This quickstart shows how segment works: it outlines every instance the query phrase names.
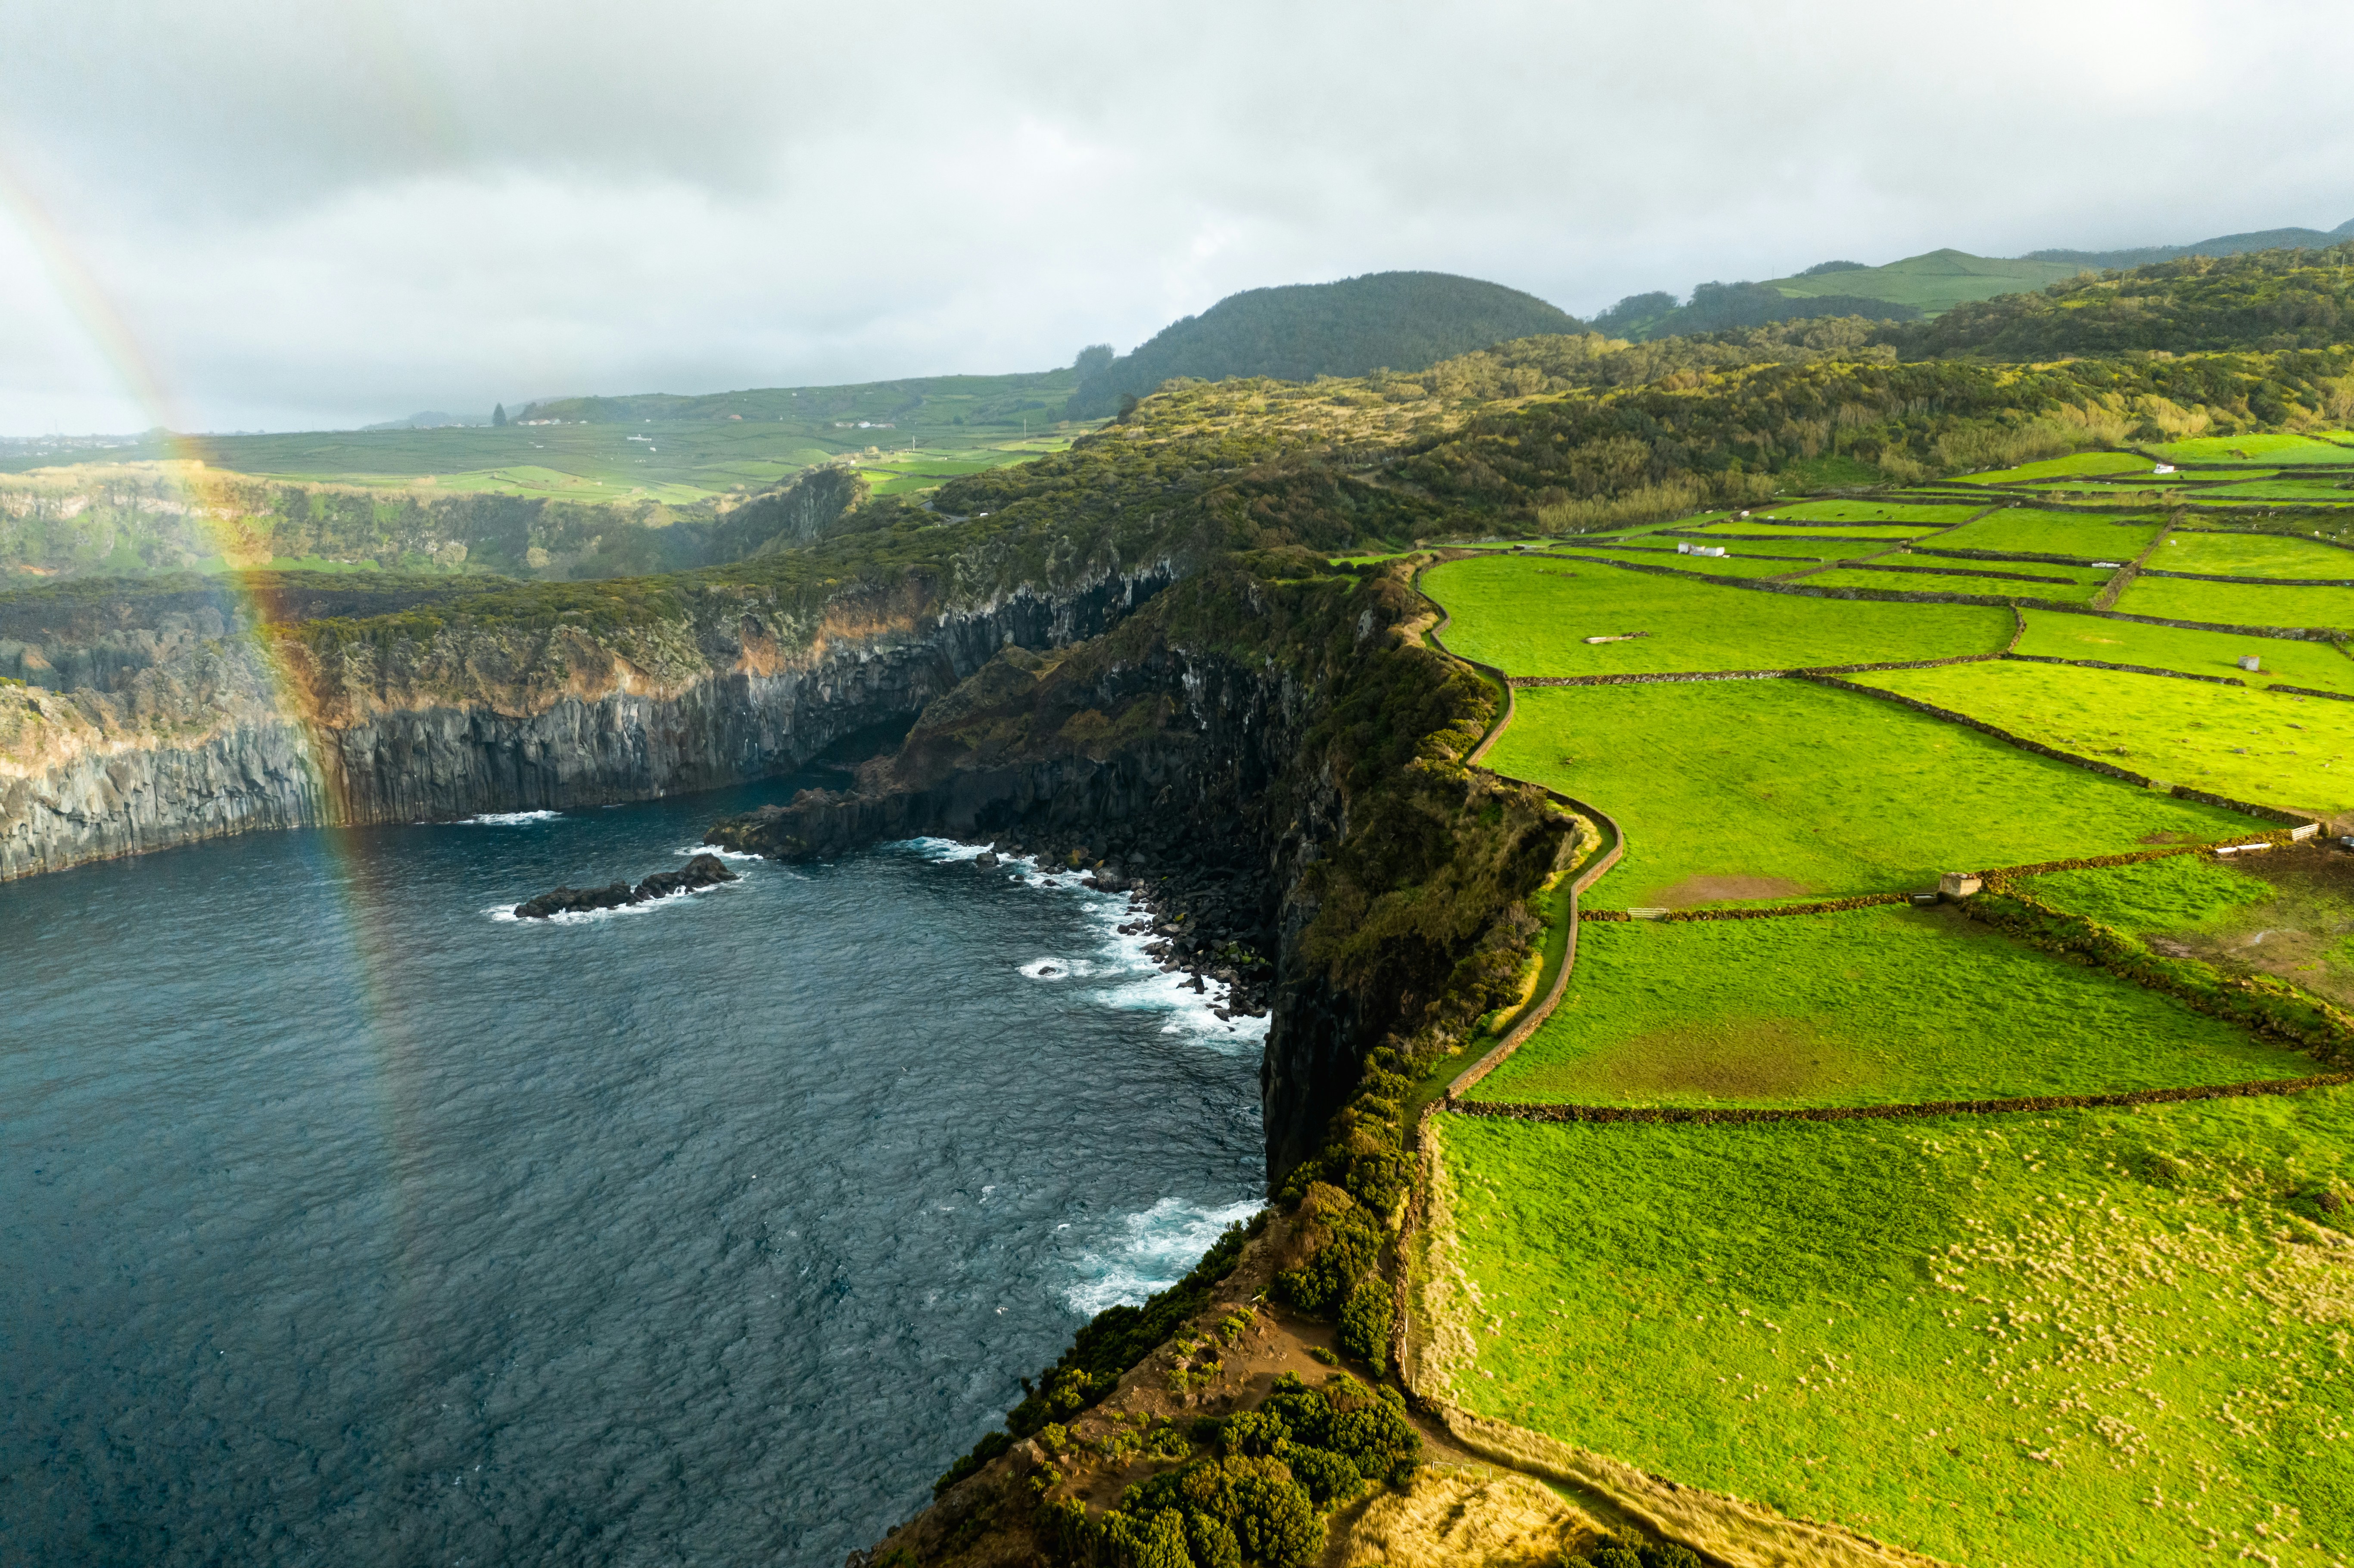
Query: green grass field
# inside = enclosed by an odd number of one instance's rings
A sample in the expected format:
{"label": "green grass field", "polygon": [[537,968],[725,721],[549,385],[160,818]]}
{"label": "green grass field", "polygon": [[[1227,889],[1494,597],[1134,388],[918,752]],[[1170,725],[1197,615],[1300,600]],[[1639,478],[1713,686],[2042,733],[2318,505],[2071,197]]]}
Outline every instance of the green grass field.
{"label": "green grass field", "polygon": [[[2061,581],[2020,581],[2007,577],[1877,571],[1836,568],[1808,575],[1801,580],[1808,586],[1829,588],[1856,588],[1914,593],[1958,593],[2040,599],[2056,602],[2090,604],[2105,585],[2111,574],[2105,572],[2077,573]],[[2061,571],[2048,567],[2036,576],[2061,577]],[[2031,568],[2020,567],[2022,574]]]}
{"label": "green grass field", "polygon": [[[1996,607],[1852,602],[1769,593],[1568,562],[1491,556],[1445,563],[1422,574],[1422,587],[1455,618],[1443,639],[1453,652],[1521,675],[1778,668],[1935,657],[1997,651],[2011,635],[2010,611]],[[1586,645],[1585,636],[1645,633],[1630,641]]]}
{"label": "green grass field", "polygon": [[1914,890],[1934,886],[1938,874],[2131,850],[2163,833],[2205,842],[2254,830],[2250,820],[2094,774],[1882,700],[1797,680],[1519,689],[1513,719],[1485,759],[1499,773],[1552,787],[1610,812],[1627,831],[1627,853],[1584,897],[1588,908],[1666,907]]}
{"label": "green grass field", "polygon": [[1752,519],[1715,523],[1692,532],[1704,535],[1758,540],[1787,539],[1794,542],[1818,540],[1903,542],[1924,537],[1935,531],[1925,526],[1885,524],[1846,524],[1824,522],[1810,528],[1782,522]]}
{"label": "green grass field", "polygon": [[[1803,503],[1772,507],[1769,514],[1775,519],[1843,523],[1903,522],[1944,526],[1962,523],[1983,507],[1973,503],[1947,504],[1868,501],[1839,500]],[[1768,515],[1761,511],[1755,516]]]}
{"label": "green grass field", "polygon": [[2277,895],[2273,885],[2223,861],[2200,854],[2181,854],[2132,865],[2049,873],[2024,880],[2020,886],[2035,898],[2137,937],[2196,931],[2228,925],[2253,907],[2272,903]]}
{"label": "green grass field", "polygon": [[1585,923],[1568,993],[1532,1038],[1469,1092],[1476,1100],[1649,1107],[1847,1106],[2070,1095],[2306,1076],[2324,1069],[2309,1055],[2273,1045],[2134,983],[2014,942],[1953,909],[1896,906],[1814,916],[1707,923]]}
{"label": "green grass field", "polygon": [[2354,505],[2354,492],[2344,480],[2291,479],[2198,488],[2189,498],[2205,502],[2248,500],[2307,503],[2328,506]]}
{"label": "green grass field", "polygon": [[2177,532],[2152,556],[2147,567],[2168,571],[2295,578],[2354,580],[2354,551],[2301,537],[2274,535]]}
{"label": "green grass field", "polygon": [[[2121,612],[2223,625],[2354,630],[2354,589],[2190,581],[2143,576],[2136,579],[2113,607]],[[2174,559],[2164,546],[2158,554]]]}
{"label": "green grass field", "polygon": [[2025,483],[2052,479],[2152,473],[2154,466],[2149,460],[2132,453],[2110,451],[2088,451],[2002,470],[1959,476],[1957,482],[1977,484]]}
{"label": "green grass field", "polygon": [[2164,520],[2154,517],[2108,517],[2007,507],[1935,540],[1934,548],[1971,549],[2063,555],[2088,560],[2130,561],[2158,534]]}
{"label": "green grass field", "polygon": [[1947,248],[1880,266],[1769,281],[1768,285],[1787,296],[1812,298],[1831,295],[1854,295],[1914,305],[1933,315],[1967,302],[2031,291],[2073,276],[2080,269],[2072,263],[1980,257]]}
{"label": "green grass field", "polygon": [[2354,437],[2346,432],[2328,432],[2337,438],[2335,441],[2292,434],[2259,434],[2191,439],[2150,448],[2170,461],[2210,463],[2253,462],[2275,466],[2354,463]]}
{"label": "green grass field", "polygon": [[2354,1188],[2354,1098],[2342,1090],[2293,1096],[2050,1115],[1760,1125],[1550,1125],[1458,1117],[1435,1118],[1451,1192],[1453,1251],[1438,1254],[1443,1281],[1468,1280],[1474,1363],[1454,1376],[1466,1404],[1691,1485],[1723,1490],[1960,1563],[2109,1568],[2253,1560],[2296,1568],[2338,1563],[2354,1529],[2354,1385],[2345,1357],[2354,1313],[2344,1282],[2349,1238],[2326,1224],[2311,1194]]}
{"label": "green grass field", "polygon": [[[1702,575],[1749,577],[1771,577],[1808,568],[1822,558],[1785,552],[1761,559],[1755,554],[1729,554],[1722,558],[1677,554],[1670,549],[1619,550],[1580,545],[1563,546],[1564,555],[1591,557],[1695,572]],[[1753,552],[1764,552],[1771,546],[1751,546]]]}
{"label": "green grass field", "polygon": [[[2026,613],[2027,630],[2016,651],[2023,654],[2134,664],[2245,680],[2251,686],[2276,683],[2354,694],[2354,662],[2336,644],[2281,639],[2253,638],[2030,609]],[[2261,660],[2260,671],[2251,675],[2236,667],[2238,658],[2253,654]]]}
{"label": "green grass field", "polygon": [[2185,784],[2235,799],[2329,817],[2354,809],[2354,705],[2138,674],[2006,661],[1926,670],[1893,671],[1859,677],[1871,684],[1967,714],[2044,744],[2119,764],[2167,783]]}

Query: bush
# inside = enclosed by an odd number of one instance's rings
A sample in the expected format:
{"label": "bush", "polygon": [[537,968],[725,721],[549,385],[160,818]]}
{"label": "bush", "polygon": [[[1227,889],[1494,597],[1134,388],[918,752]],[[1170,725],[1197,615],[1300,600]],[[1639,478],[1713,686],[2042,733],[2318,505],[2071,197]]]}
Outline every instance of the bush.
{"label": "bush", "polygon": [[1703,1560],[1687,1547],[1672,1542],[1656,1542],[1627,1535],[1605,1540],[1582,1555],[1564,1557],[1564,1568],[1704,1568]]}
{"label": "bush", "polygon": [[1380,1227],[1362,1208],[1352,1205],[1327,1214],[1322,1222],[1327,1231],[1326,1238],[1300,1266],[1279,1274],[1274,1282],[1278,1295],[1306,1311],[1329,1316],[1339,1309],[1357,1283],[1374,1266],[1384,1238]]}
{"label": "bush", "polygon": [[1376,1272],[1364,1277],[1350,1293],[1339,1319],[1339,1345],[1343,1352],[1369,1365],[1377,1375],[1384,1371],[1394,1311],[1394,1298],[1384,1277]]}
{"label": "bush", "polygon": [[1337,1375],[1321,1389],[1311,1389],[1293,1373],[1281,1376],[1258,1413],[1281,1419],[1294,1446],[1328,1450],[1350,1459],[1362,1478],[1402,1483],[1421,1459],[1421,1441],[1391,1390],[1375,1396],[1351,1378]]}
{"label": "bush", "polygon": [[1294,1478],[1305,1488],[1317,1508],[1329,1509],[1349,1500],[1363,1489],[1364,1480],[1351,1459],[1329,1450],[1310,1447],[1292,1447],[1285,1457],[1285,1462]]}

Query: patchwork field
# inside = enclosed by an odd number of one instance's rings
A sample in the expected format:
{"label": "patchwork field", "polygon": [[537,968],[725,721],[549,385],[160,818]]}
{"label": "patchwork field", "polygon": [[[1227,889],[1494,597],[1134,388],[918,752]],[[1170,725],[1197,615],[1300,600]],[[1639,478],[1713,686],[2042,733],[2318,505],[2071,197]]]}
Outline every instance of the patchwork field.
{"label": "patchwork field", "polygon": [[2240,800],[2332,816],[2354,809],[2354,705],[2141,674],[2005,661],[1935,669],[1884,672],[1860,678],[1871,684],[1968,715],[2039,742],[2132,768],[2164,782],[2185,784]]}
{"label": "patchwork field", "polygon": [[[2140,665],[2245,680],[2251,686],[2276,683],[2354,694],[2354,662],[2338,644],[2277,638],[2258,638],[2030,609],[2026,612],[2027,629],[2015,650],[2022,654]],[[2260,671],[2252,674],[2238,669],[2237,660],[2247,654],[2259,658]]]}
{"label": "patchwork field", "polygon": [[2164,570],[2220,575],[2354,581],[2354,551],[2310,539],[2274,535],[2177,532],[2155,553],[2147,567]]}
{"label": "patchwork field", "polygon": [[[1756,577],[1770,577],[1804,569],[1818,563],[1820,558],[1783,553],[1764,556],[1747,553],[1713,557],[1677,554],[1672,548],[1651,547],[1640,550],[1616,550],[1582,545],[1570,547],[1562,553],[1575,557],[1590,557],[1718,576]],[[1769,546],[1755,546],[1755,550],[1764,551]]]}
{"label": "patchwork field", "polygon": [[2126,563],[2134,559],[2164,525],[2162,517],[2114,517],[2007,507],[1937,538],[1933,547],[2049,554]]}
{"label": "patchwork field", "polygon": [[1940,873],[2128,851],[2167,834],[2201,842],[2243,833],[2256,826],[2246,818],[2166,796],[2032,754],[1891,703],[1799,680],[1520,689],[1514,718],[1486,758],[1499,773],[1543,784],[1596,805],[1619,821],[1628,837],[1624,858],[1585,897],[1588,908],[1682,906],[1760,899],[1839,896],[1933,887]]}
{"label": "patchwork field", "polygon": [[2061,1096],[2306,1076],[2323,1070],[2311,1056],[2270,1044],[2129,981],[2019,944],[1952,909],[1891,906],[1809,916],[1682,923],[1585,923],[1569,991],[1532,1038],[1469,1093],[1469,1099],[1639,1107],[1846,1106]]}
{"label": "patchwork field", "polygon": [[1700,528],[1676,530],[1711,537],[1772,539],[1805,539],[1826,538],[1843,541],[1903,542],[1925,537],[1935,530],[1921,524],[1823,522],[1801,524],[1783,519],[1723,520]]}
{"label": "patchwork field", "polygon": [[2144,576],[2137,578],[2114,606],[2122,612],[2215,624],[2290,628],[2354,629],[2354,589],[2184,580]]}
{"label": "patchwork field", "polygon": [[1946,571],[1898,572],[1835,568],[1809,575],[1803,580],[1809,586],[1828,588],[1856,588],[1914,593],[1958,593],[2090,604],[2105,588],[2112,573],[2095,572],[2063,575],[2060,569],[2047,567],[2042,573],[2031,573],[2025,564],[2018,568],[2020,575],[2031,575],[2044,580],[2023,581],[2017,576],[1946,575]]}
{"label": "patchwork field", "polygon": [[2297,1568],[2336,1563],[2354,1531],[2354,1382],[2344,1355],[2354,1324],[2341,1193],[2354,1188],[2354,1101],[2341,1089],[2285,1097],[2023,1116],[1753,1125],[1549,1125],[1453,1116],[1438,1118],[1446,1231],[1434,1254],[1434,1296],[1451,1319],[1451,1387],[1466,1405],[1694,1486],[1721,1489],[1964,1564],[2147,1565],[2251,1559]]}
{"label": "patchwork field", "polygon": [[[1423,573],[1421,586],[1455,618],[1444,638],[1452,652],[1522,676],[1797,667],[1939,657],[1999,651],[2013,631],[2009,610],[1997,607],[1887,604],[1833,600],[1743,589],[1543,558],[1481,557],[1444,563]],[[1587,645],[1584,637],[1641,633],[1632,641]]]}

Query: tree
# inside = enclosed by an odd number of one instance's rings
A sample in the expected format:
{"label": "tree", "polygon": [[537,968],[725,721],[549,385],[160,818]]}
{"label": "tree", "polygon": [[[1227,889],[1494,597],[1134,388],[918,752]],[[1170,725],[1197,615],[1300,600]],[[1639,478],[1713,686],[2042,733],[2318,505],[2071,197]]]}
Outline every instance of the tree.
{"label": "tree", "polygon": [[1108,344],[1096,344],[1083,348],[1077,355],[1074,367],[1078,376],[1082,381],[1108,368],[1116,357],[1114,348]]}
{"label": "tree", "polygon": [[493,424],[496,427],[503,427],[509,423],[503,403],[494,407]]}

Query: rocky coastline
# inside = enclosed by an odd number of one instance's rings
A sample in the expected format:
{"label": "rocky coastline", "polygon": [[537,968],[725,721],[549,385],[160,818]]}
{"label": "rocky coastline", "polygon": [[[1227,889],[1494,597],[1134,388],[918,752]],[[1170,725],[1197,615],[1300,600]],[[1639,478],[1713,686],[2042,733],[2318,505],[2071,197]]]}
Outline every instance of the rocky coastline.
{"label": "rocky coastline", "polygon": [[584,890],[563,886],[515,906],[513,912],[517,919],[547,919],[562,914],[586,913],[644,904],[666,897],[683,895],[740,879],[716,856],[707,853],[695,855],[684,869],[652,874],[633,885],[619,880],[603,887]]}

